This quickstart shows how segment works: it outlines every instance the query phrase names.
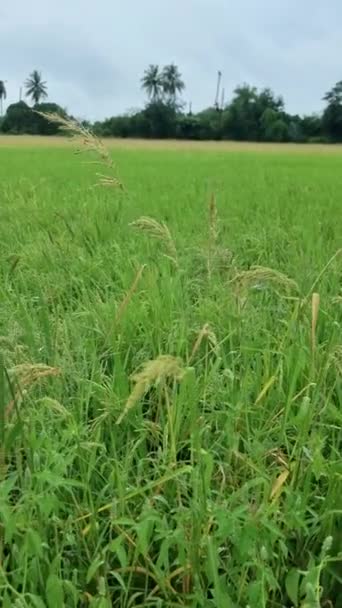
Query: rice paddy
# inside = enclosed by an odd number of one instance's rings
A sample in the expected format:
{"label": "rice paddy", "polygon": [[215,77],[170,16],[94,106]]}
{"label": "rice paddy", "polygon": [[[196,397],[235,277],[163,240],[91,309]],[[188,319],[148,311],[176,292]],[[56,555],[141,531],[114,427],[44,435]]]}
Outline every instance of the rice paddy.
{"label": "rice paddy", "polygon": [[217,144],[109,143],[114,165],[97,165],[99,150],[77,154],[65,139],[0,138],[0,605],[4,608],[216,607],[221,608],[337,608],[342,605],[341,578],[341,532],[342,270],[341,233],[342,154],[339,147],[266,146]]}

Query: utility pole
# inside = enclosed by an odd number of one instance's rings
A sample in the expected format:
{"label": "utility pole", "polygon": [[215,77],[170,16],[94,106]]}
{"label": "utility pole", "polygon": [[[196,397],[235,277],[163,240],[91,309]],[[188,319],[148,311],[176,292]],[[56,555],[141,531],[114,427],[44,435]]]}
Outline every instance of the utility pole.
{"label": "utility pole", "polygon": [[7,93],[5,85],[7,82],[7,80],[5,81],[0,80],[1,87],[0,94],[0,116],[2,119],[3,113],[3,102],[7,97]]}
{"label": "utility pole", "polygon": [[217,85],[216,94],[214,105],[215,108],[218,112],[219,108],[219,102],[220,88],[222,76],[222,72],[220,71],[218,71]]}
{"label": "utility pole", "polygon": [[224,108],[225,98],[225,90],[223,87],[222,91],[221,104],[221,110],[222,112]]}

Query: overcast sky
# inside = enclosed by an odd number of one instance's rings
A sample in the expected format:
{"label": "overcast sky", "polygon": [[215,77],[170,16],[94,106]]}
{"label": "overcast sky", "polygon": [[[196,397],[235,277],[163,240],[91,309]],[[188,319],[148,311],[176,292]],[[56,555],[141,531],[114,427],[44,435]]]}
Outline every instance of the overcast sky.
{"label": "overcast sky", "polygon": [[0,79],[7,80],[8,103],[18,100],[20,87],[31,70],[38,69],[48,84],[49,99],[62,105],[77,117],[93,119],[102,118],[141,106],[145,99],[140,87],[140,79],[146,66],[151,63],[165,64],[172,62],[178,64],[186,84],[184,99],[192,102],[195,112],[214,103],[217,70],[222,70],[227,100],[237,84],[245,82],[261,87],[269,86],[284,97],[288,111],[302,113],[318,112],[322,107],[321,96],[338,80],[342,79],[341,47],[342,41],[342,0],[329,0],[326,4],[317,0],[187,0],[9,0],[0,0]]}

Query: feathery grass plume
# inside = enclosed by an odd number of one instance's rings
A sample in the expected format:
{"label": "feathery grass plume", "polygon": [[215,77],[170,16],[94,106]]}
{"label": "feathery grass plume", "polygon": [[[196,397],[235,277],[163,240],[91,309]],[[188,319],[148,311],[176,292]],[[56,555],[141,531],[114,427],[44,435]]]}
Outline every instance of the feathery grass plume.
{"label": "feathery grass plume", "polygon": [[336,305],[341,304],[342,304],[342,296],[336,296],[332,298],[332,304]]}
{"label": "feathery grass plume", "polygon": [[42,364],[27,364],[18,365],[8,370],[8,374],[10,381],[14,380],[15,386],[15,398],[6,406],[6,419],[10,415],[15,405],[18,405],[25,391],[42,378],[57,376],[61,374],[60,368],[52,367]]}
{"label": "feathery grass plume", "polygon": [[288,291],[298,291],[299,289],[297,284],[295,281],[279,271],[266,267],[255,265],[248,270],[239,272],[229,283],[235,285],[238,291],[246,292],[250,289],[260,289],[268,284],[272,284],[276,286],[281,287]]}
{"label": "feathery grass plume", "polygon": [[311,335],[311,343],[312,353],[314,353],[316,349],[316,333],[318,318],[320,302],[320,297],[319,293],[316,292],[312,294],[312,312]]}
{"label": "feathery grass plume", "polygon": [[218,238],[219,233],[218,226],[218,214],[215,195],[213,193],[210,198],[209,205],[209,252],[214,250],[216,246]]}
{"label": "feathery grass plume", "polygon": [[232,266],[234,261],[234,257],[232,251],[229,249],[219,245],[217,245],[215,249],[215,266],[219,272],[225,272],[228,270],[232,270]]}
{"label": "feathery grass plume", "polygon": [[163,222],[159,222],[153,218],[145,216],[143,216],[129,224],[131,227],[146,234],[150,237],[158,240],[164,244],[167,251],[167,256],[178,268],[178,256],[174,241],[167,225]]}
{"label": "feathery grass plume", "polygon": [[134,294],[141,279],[144,270],[147,265],[142,265],[137,272],[132,284],[129,289],[126,293],[116,312],[115,319],[115,324],[119,323],[126,309]]}
{"label": "feathery grass plume", "polygon": [[299,291],[297,283],[279,271],[266,267],[255,265],[248,270],[238,272],[228,283],[228,285],[232,285],[234,290],[237,302],[237,307],[240,314],[247,302],[249,290],[254,289],[263,289],[269,284],[285,289],[287,291]]}
{"label": "feathery grass plume", "polygon": [[216,244],[219,232],[218,229],[218,214],[216,202],[216,198],[214,194],[212,194],[210,199],[209,206],[209,230],[210,240],[213,246]]}
{"label": "feathery grass plume", "polygon": [[209,224],[208,237],[208,242],[207,263],[208,277],[210,281],[212,274],[212,264],[215,251],[217,243],[218,235],[218,215],[215,196],[212,192],[209,203],[208,226]]}
{"label": "feathery grass plume", "polygon": [[332,350],[333,351],[329,354],[327,367],[329,368],[333,366],[337,369],[339,377],[340,376],[342,376],[342,345],[338,345]]}
{"label": "feathery grass plume", "polygon": [[290,474],[290,472],[288,469],[284,469],[279,475],[274,482],[272,488],[271,487],[270,500],[273,502],[277,501],[277,500],[280,496],[282,492],[284,484],[285,484]]}
{"label": "feathery grass plume", "polygon": [[270,456],[276,463],[282,465],[285,469],[289,470],[289,467],[288,458],[281,449],[282,448],[275,448],[270,450],[269,450],[266,455],[266,456]]}
{"label": "feathery grass plume", "polygon": [[225,272],[232,267],[233,255],[230,250],[219,244],[219,225],[218,212],[215,195],[212,194],[209,202],[208,225],[208,248],[206,256],[207,258],[207,271],[209,280],[210,280],[214,269],[222,272]]}
{"label": "feathery grass plume", "polygon": [[126,403],[123,411],[116,422],[117,425],[121,423],[123,419],[127,414],[145,394],[153,385],[157,386],[171,379],[177,381],[181,381],[185,372],[181,359],[170,355],[161,355],[157,358],[149,361],[144,364],[141,371],[133,374],[131,378],[135,385]]}
{"label": "feathery grass plume", "polygon": [[66,116],[61,116],[57,113],[36,112],[48,121],[59,125],[60,130],[64,132],[70,136],[72,141],[77,145],[77,154],[83,151],[92,152],[98,156],[99,160],[94,162],[106,167],[114,175],[104,175],[97,172],[98,181],[96,186],[117,187],[123,190],[123,185],[116,173],[116,167],[108,150],[100,139],[88,129],[76,120]]}
{"label": "feathery grass plume", "polygon": [[218,341],[216,336],[214,332],[210,328],[209,324],[207,322],[199,332],[195,342],[189,359],[189,364],[193,360],[202,343],[205,338],[209,343],[213,350],[216,350],[218,346]]}

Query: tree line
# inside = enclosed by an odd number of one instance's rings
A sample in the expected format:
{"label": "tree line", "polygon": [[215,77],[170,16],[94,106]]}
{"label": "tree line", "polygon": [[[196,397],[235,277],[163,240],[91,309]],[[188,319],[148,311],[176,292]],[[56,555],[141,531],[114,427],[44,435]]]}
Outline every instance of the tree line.
{"label": "tree line", "polygon": [[[261,89],[245,84],[236,87],[229,102],[221,105],[217,103],[197,113],[193,113],[190,106],[187,110],[181,98],[185,85],[178,67],[174,63],[160,69],[158,65],[150,65],[145,71],[141,80],[141,86],[147,97],[144,107],[138,110],[98,121],[92,125],[83,121],[101,137],[171,138],[205,140],[225,140],[275,142],[342,142],[342,81],[338,82],[324,95],[325,107],[322,113],[302,116],[288,113],[285,108],[284,100],[268,88]],[[3,117],[3,103],[7,94],[5,81],[0,80],[0,129],[2,133],[57,134],[58,126],[49,123],[36,112],[38,111],[59,113],[66,116],[66,110],[56,104],[47,102],[47,84],[38,71],[34,70],[25,82],[25,93],[32,103],[32,107],[22,100],[9,106]]]}
{"label": "tree line", "polygon": [[25,81],[25,96],[30,99],[32,106],[20,99],[19,102],[9,105],[4,117],[3,112],[3,104],[7,97],[6,81],[0,79],[0,132],[12,134],[25,134],[52,135],[58,133],[58,125],[50,123],[37,112],[53,113],[57,113],[63,116],[67,115],[66,111],[57,104],[53,103],[44,102],[48,96],[47,82],[42,79],[42,75],[38,70],[34,70]]}

